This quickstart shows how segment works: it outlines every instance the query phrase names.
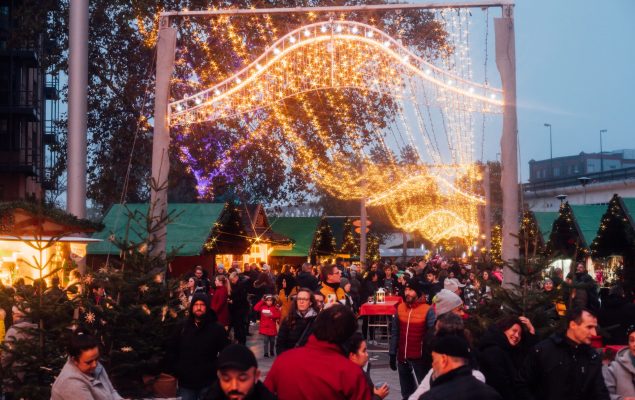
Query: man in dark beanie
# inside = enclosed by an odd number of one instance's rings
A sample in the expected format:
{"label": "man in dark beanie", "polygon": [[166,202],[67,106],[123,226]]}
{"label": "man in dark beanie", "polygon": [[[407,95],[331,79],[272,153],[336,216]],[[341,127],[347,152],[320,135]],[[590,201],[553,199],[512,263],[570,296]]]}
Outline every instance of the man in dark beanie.
{"label": "man in dark beanie", "polygon": [[258,367],[256,358],[251,350],[244,345],[240,344],[233,344],[226,347],[219,355],[217,361],[217,370],[218,380],[213,386],[209,394],[206,398],[208,400],[274,400],[277,398],[259,381],[261,373]]}
{"label": "man in dark beanie", "polygon": [[466,339],[462,336],[450,334],[438,337],[432,345],[432,356],[433,380],[429,391],[422,395],[419,399],[424,400],[450,399],[457,400],[502,400],[502,398],[494,389],[475,378],[469,365],[472,357],[472,352]]}
{"label": "man in dark beanie", "polygon": [[371,400],[371,392],[365,376],[361,368],[348,359],[344,352],[343,347],[358,328],[357,321],[352,311],[339,303],[335,304],[319,313],[313,325],[313,333],[304,346],[289,350],[279,355],[273,364],[264,382],[265,386],[281,400],[295,400],[299,399],[308,400]]}
{"label": "man in dark beanie", "polygon": [[178,380],[179,388],[179,395],[182,400],[198,400],[204,398],[217,378],[216,373],[216,360],[219,353],[229,342],[224,327],[217,322],[215,315],[209,306],[209,300],[207,295],[200,293],[194,293],[190,305],[188,318],[175,334],[169,347],[169,360],[167,364],[175,367],[174,373]]}
{"label": "man in dark beanie", "polygon": [[416,278],[412,278],[406,283],[404,291],[404,302],[400,303],[394,316],[392,323],[391,340],[389,353],[390,357],[390,369],[398,370],[401,389],[402,398],[407,399],[415,390],[420,382],[427,372],[425,365],[423,345],[426,334],[426,319],[430,307],[425,302],[423,286]]}

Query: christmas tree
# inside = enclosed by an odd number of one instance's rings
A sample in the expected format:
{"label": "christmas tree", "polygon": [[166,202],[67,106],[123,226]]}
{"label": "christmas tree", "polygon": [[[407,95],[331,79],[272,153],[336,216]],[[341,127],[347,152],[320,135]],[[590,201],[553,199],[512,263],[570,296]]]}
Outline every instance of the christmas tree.
{"label": "christmas tree", "polygon": [[347,218],[344,224],[343,231],[343,239],[341,248],[339,253],[348,254],[352,257],[359,257],[359,242],[354,232],[354,227],[351,220]]}

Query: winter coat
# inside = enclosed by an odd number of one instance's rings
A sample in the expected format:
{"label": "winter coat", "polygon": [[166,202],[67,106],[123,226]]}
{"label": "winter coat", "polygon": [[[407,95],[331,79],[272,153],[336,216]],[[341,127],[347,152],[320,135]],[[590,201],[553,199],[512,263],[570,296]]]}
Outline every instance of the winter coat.
{"label": "winter coat", "polygon": [[[431,386],[433,372],[434,372],[432,368],[429,368],[428,372],[421,381],[419,385],[413,394],[407,400],[418,400],[421,396],[429,391]],[[486,380],[482,372],[478,370],[472,369],[472,375],[481,382],[485,383]]]}
{"label": "winter coat", "polygon": [[345,298],[345,291],[339,286],[339,282],[334,288],[331,284],[323,283],[319,291],[324,296],[325,300],[325,305],[331,304],[339,301]]}
{"label": "winter coat", "polygon": [[169,344],[167,365],[174,369],[173,373],[177,378],[180,386],[190,389],[197,390],[210,385],[217,379],[216,372],[216,360],[220,351],[229,344],[225,329],[216,320],[212,310],[208,313],[203,320],[196,324],[192,313],[192,306],[201,295],[196,294],[193,299],[189,311],[189,317],[172,337]]}
{"label": "winter coat", "polygon": [[280,318],[281,313],[279,309],[274,305],[268,306],[264,300],[260,300],[254,307],[254,311],[259,312],[260,316],[259,333],[264,335],[271,336],[277,336],[277,328],[276,323]]}
{"label": "winter coat", "polygon": [[624,297],[612,295],[610,295],[602,302],[602,306],[598,314],[598,324],[607,331],[610,336],[603,338],[605,344],[612,344],[625,345],[629,342],[626,335],[626,331],[629,325],[635,321],[635,305],[628,302]]}
{"label": "winter coat", "polygon": [[503,332],[496,330],[489,330],[483,337],[480,344],[478,356],[478,362],[480,369],[486,377],[487,384],[493,387],[506,400],[513,400],[517,398],[516,389],[514,383],[518,370],[521,366],[526,352],[522,351],[526,348],[522,343],[522,341],[533,341],[533,335],[523,331],[523,340],[516,346],[512,347]]}
{"label": "winter coat", "polygon": [[312,331],[312,325],[318,313],[313,309],[311,307],[303,317],[298,311],[295,315],[290,314],[281,322],[276,342],[276,353],[281,354],[285,351],[305,344]]}
{"label": "winter coat", "polygon": [[[253,392],[244,398],[244,400],[276,400],[277,398],[266,388],[262,382],[259,381],[255,384]],[[210,391],[204,399],[207,400],[224,400],[229,399],[222,390],[218,382],[215,382]]]}
{"label": "winter coat", "polygon": [[312,335],[305,346],[279,354],[267,375],[264,383],[270,391],[278,396],[280,400],[296,400],[300,399],[309,400],[371,400],[371,392],[362,369],[347,358],[337,344],[321,341]]}
{"label": "winter coat", "polygon": [[424,355],[423,346],[427,330],[426,325],[427,316],[430,306],[427,304],[418,301],[410,305],[404,302],[400,303],[394,316],[392,324],[390,349],[389,352],[391,356],[396,356],[400,362],[407,360],[421,359]]}
{"label": "winter coat", "polygon": [[248,294],[247,287],[248,289],[249,279],[246,277],[239,277],[239,280],[235,284],[231,284],[231,294],[230,296],[231,302],[229,305],[229,311],[232,316],[245,317],[241,314],[245,314],[249,311],[250,305],[248,301]]}
{"label": "winter coat", "polygon": [[292,299],[297,293],[297,288],[293,287],[288,294],[283,288],[279,292],[278,298],[281,304],[280,310],[281,314],[280,320],[284,320],[286,318],[290,310],[292,303]]}
{"label": "winter coat", "polygon": [[227,290],[224,286],[217,286],[214,290],[211,299],[211,303],[210,305],[212,309],[216,314],[219,323],[224,326],[229,326],[230,324],[229,304],[228,301],[229,298]]}
{"label": "winter coat", "polygon": [[611,400],[622,400],[626,397],[635,397],[635,359],[631,354],[629,348],[624,348],[618,352],[614,361],[607,368],[603,369],[603,376],[610,395]]}
{"label": "winter coat", "polygon": [[588,345],[575,345],[560,334],[554,334],[536,345],[527,357],[519,372],[517,379],[517,389],[519,394],[518,399],[555,400],[609,400],[609,394],[602,376],[600,355]]}
{"label": "winter coat", "polygon": [[104,400],[119,400],[123,399],[114,388],[103,366],[99,362],[93,375],[88,375],[81,372],[73,362],[69,358],[53,384],[51,394],[51,400],[66,400],[81,399]]}
{"label": "winter coat", "polygon": [[303,271],[298,274],[296,279],[297,283],[300,288],[308,288],[313,292],[317,291],[319,284],[318,279],[310,272]]}
{"label": "winter coat", "polygon": [[418,400],[445,400],[449,399],[456,400],[502,400],[501,396],[491,387],[475,378],[472,374],[470,366],[463,366],[443,374],[432,382],[430,390],[422,395]]}

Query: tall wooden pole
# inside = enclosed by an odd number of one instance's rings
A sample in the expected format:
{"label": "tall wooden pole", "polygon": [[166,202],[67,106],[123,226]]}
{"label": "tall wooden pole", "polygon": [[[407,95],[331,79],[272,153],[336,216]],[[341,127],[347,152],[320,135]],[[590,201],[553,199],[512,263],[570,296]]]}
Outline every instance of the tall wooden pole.
{"label": "tall wooden pole", "polygon": [[170,134],[168,118],[169,85],[174,66],[176,38],[176,29],[170,27],[170,21],[168,17],[162,17],[160,23],[160,27],[157,44],[156,78],[152,166],[150,214],[152,219],[150,238],[151,247],[150,252],[155,257],[165,257],[166,253],[167,227],[166,221],[167,217],[167,199],[169,164],[169,154]]}
{"label": "tall wooden pole", "polygon": [[[502,256],[503,260],[509,263],[518,258],[519,250],[517,236],[520,228],[519,219],[519,200],[517,138],[516,82],[515,45],[513,10],[513,5],[504,5],[503,10],[503,16],[495,19],[496,53],[496,63],[500,73],[504,97],[503,130],[501,140],[501,151],[502,171],[501,184],[503,196]],[[508,267],[504,268],[504,285],[509,287],[514,283],[518,283],[518,276]]]}

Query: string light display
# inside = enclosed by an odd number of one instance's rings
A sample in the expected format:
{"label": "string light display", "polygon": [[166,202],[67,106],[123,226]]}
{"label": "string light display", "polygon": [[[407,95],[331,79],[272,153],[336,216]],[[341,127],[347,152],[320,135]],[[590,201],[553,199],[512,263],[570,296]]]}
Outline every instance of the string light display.
{"label": "string light display", "polygon": [[[384,208],[394,226],[405,231],[416,232],[433,242],[454,237],[464,238],[468,243],[479,236],[478,208],[484,204],[480,188],[481,172],[473,160],[473,113],[498,114],[502,112],[502,90],[473,81],[469,49],[469,12],[465,10],[441,10],[434,13],[436,23],[448,33],[447,43],[437,62],[429,61],[404,46],[401,41],[368,24],[345,20],[316,21],[316,15],[308,15],[310,23],[279,37],[270,15],[249,20],[261,37],[245,38],[226,16],[210,20],[208,32],[186,20],[182,35],[187,35],[210,56],[188,79],[174,77],[172,94],[178,98],[169,104],[169,120],[175,134],[181,158],[196,178],[200,197],[207,197],[217,176],[224,176],[231,182],[227,168],[236,156],[252,146],[266,145],[277,149],[286,161],[288,171],[301,171],[318,189],[345,200],[366,198],[368,206]],[[198,127],[230,126],[239,128],[244,134],[222,148],[220,156],[213,160],[199,160],[206,149],[219,144],[214,139],[200,137]],[[367,107],[368,123],[362,127],[350,118],[355,112],[349,96],[356,96],[372,105],[386,96],[392,98],[397,106],[393,121],[385,121],[379,111]],[[331,127],[325,125],[315,98],[327,105],[340,125],[336,141]],[[250,60],[249,41],[274,40],[258,58]],[[211,35],[222,38],[228,45],[220,60],[207,43]],[[177,53],[176,68],[187,68],[188,49],[181,47]],[[236,73],[221,73],[221,61],[244,66]],[[302,112],[305,125],[299,130],[296,112]],[[148,37],[156,37],[156,30],[143,28]],[[411,154],[407,162],[399,158],[404,154]],[[220,82],[209,87],[203,82]],[[289,103],[297,104],[291,113]]]}

